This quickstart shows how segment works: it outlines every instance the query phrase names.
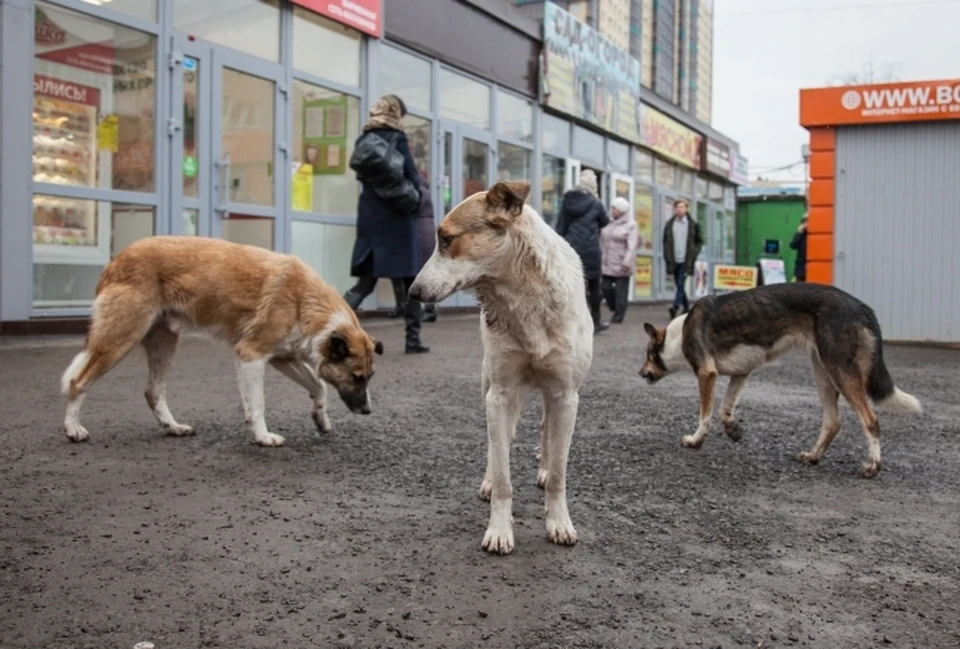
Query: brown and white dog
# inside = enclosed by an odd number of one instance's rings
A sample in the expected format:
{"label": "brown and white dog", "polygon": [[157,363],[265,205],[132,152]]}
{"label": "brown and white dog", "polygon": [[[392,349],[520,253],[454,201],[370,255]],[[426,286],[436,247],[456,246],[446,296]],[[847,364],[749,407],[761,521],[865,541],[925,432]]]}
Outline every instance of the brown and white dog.
{"label": "brown and white dog", "polygon": [[326,381],[333,385],[352,413],[370,414],[368,383],[374,372],[374,354],[382,354],[382,345],[360,327],[356,316],[334,288],[296,257],[216,239],[184,236],[156,236],[137,241],[120,252],[104,269],[98,283],[85,348],[75,358],[62,377],[62,391],[69,396],[64,426],[68,438],[79,443],[90,436],[79,420],[81,404],[88,389],[139,344],[146,350],[149,370],[145,399],[164,431],[173,436],[193,435],[193,428],[176,422],[166,402],[166,385],[183,328],[189,324],[231,345],[235,352],[240,391],[247,423],[258,445],[282,446],[285,438],[268,431],[264,417],[264,373],[268,363],[307,390],[313,402],[312,418],[320,432],[332,430],[326,411]]}
{"label": "brown and white dog", "polygon": [[671,321],[665,330],[645,322],[644,327],[650,339],[640,375],[651,384],[676,371],[692,370],[698,378],[700,397],[699,426],[694,434],[682,437],[682,446],[699,449],[708,433],[713,411],[713,393],[718,376],[731,376],[721,408],[721,418],[726,434],[736,442],[742,437],[734,413],[738,397],[750,373],[795,348],[809,349],[823,412],[821,434],[810,451],[797,454],[796,461],[817,465],[840,428],[838,398],[841,393],[858,415],[866,436],[868,455],[859,475],[872,479],[881,469],[879,423],[869,401],[891,412],[922,413],[920,401],[896,387],[884,362],[880,327],[872,308],[836,287],[815,284],[797,283],[768,285],[746,291],[700,299],[688,313]]}
{"label": "brown and white dog", "polygon": [[490,553],[508,554],[514,547],[509,452],[524,401],[533,387],[539,388],[544,399],[538,484],[545,488],[547,534],[550,541],[567,546],[576,543],[578,537],[569,515],[566,500],[566,467],[578,408],[580,387],[589,370],[593,352],[593,324],[586,301],[582,265],[577,253],[525,202],[530,192],[529,184],[499,182],[488,191],[476,193],[452,209],[437,229],[437,247],[410,288],[411,299],[437,303],[459,290],[474,289],[481,305],[481,338],[484,349],[481,378],[488,433],[487,465],[479,496],[491,502],[491,515],[482,545]]}

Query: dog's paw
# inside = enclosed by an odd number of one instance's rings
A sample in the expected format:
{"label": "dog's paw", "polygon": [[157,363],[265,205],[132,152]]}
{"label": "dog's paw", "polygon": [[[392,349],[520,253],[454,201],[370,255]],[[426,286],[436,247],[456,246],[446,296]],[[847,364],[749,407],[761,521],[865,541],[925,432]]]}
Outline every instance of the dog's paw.
{"label": "dog's paw", "polygon": [[492,480],[485,480],[481,484],[478,494],[480,499],[484,501],[490,501],[492,492]]}
{"label": "dog's paw", "polygon": [[257,444],[264,447],[279,447],[285,445],[285,438],[279,435],[267,432],[265,435],[255,438],[256,445]]}
{"label": "dog's paw", "polygon": [[804,463],[810,465],[815,465],[819,463],[820,457],[810,452],[801,452],[796,454],[794,458],[796,462]]}
{"label": "dog's paw", "polygon": [[686,435],[681,439],[681,443],[683,447],[694,449],[699,449],[703,442],[703,438],[698,438],[695,434],[693,435]]}
{"label": "dog's paw", "polygon": [[548,474],[547,470],[541,468],[538,472],[537,480],[537,484],[539,488],[545,488],[547,480]]}
{"label": "dog's paw", "polygon": [[862,464],[859,473],[860,478],[870,479],[876,476],[881,471],[881,463],[878,461],[874,461],[868,460]]}
{"label": "dog's paw", "polygon": [[332,427],[328,417],[326,414],[325,410],[315,410],[312,414],[312,418],[319,433],[328,434],[332,432]]}
{"label": "dog's paw", "polygon": [[742,433],[739,421],[734,419],[722,421],[725,434],[734,442],[739,442],[742,437]]}
{"label": "dog's paw", "polygon": [[73,442],[83,442],[89,440],[89,432],[81,424],[66,424],[63,428],[68,439]]}
{"label": "dog's paw", "polygon": [[482,544],[482,548],[489,553],[503,555],[510,554],[514,548],[514,539],[512,527],[508,527],[501,529],[491,526],[486,531]]}
{"label": "dog's paw", "polygon": [[576,531],[569,517],[562,519],[553,519],[548,516],[546,523],[547,535],[550,542],[560,545],[572,546],[576,544],[578,540]]}
{"label": "dog's paw", "polygon": [[168,424],[162,426],[165,433],[170,436],[180,437],[196,435],[194,429],[190,425],[175,424],[172,425]]}

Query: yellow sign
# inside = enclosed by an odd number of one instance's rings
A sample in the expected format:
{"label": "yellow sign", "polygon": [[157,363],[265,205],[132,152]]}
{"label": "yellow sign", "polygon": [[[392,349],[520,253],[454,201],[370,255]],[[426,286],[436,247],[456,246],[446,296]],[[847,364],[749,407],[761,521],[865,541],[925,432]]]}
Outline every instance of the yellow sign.
{"label": "yellow sign", "polygon": [[312,211],[313,195],[313,165],[308,163],[304,163],[297,166],[292,175],[292,206],[294,211],[308,212]]}
{"label": "yellow sign", "polygon": [[117,115],[110,114],[106,116],[99,122],[97,135],[98,143],[98,149],[115,153],[118,151],[119,139],[119,119]]}
{"label": "yellow sign", "polygon": [[636,265],[634,275],[634,298],[647,298],[652,297],[652,287],[653,259],[650,257],[641,257],[636,257]]}
{"label": "yellow sign", "polygon": [[637,185],[634,198],[635,212],[635,218],[638,228],[638,252],[647,252],[652,253],[654,249],[653,232],[653,198],[651,189],[641,185]]}
{"label": "yellow sign", "polygon": [[643,145],[670,159],[692,168],[699,170],[702,136],[666,115],[642,103],[640,117],[640,138]]}
{"label": "yellow sign", "polygon": [[756,287],[757,283],[757,271],[756,267],[729,265],[716,265],[714,268],[714,290],[730,290],[737,291],[750,289]]}

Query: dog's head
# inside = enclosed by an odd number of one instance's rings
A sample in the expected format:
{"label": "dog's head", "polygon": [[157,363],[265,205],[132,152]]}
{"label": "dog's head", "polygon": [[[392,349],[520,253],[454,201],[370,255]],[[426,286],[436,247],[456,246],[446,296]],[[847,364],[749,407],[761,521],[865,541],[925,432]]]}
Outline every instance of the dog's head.
{"label": "dog's head", "polygon": [[427,302],[440,302],[456,292],[474,287],[481,280],[494,278],[495,270],[503,267],[502,260],[511,250],[511,230],[523,212],[525,202],[530,193],[530,184],[515,182],[499,182],[487,191],[474,194],[455,207],[443,220],[437,230],[437,241],[434,253],[419,272],[408,293],[412,299]]}
{"label": "dog's head", "polygon": [[670,373],[664,358],[667,334],[667,329],[659,329],[649,323],[644,323],[644,329],[649,337],[645,359],[639,373],[648,383],[652,385]]}
{"label": "dog's head", "polygon": [[319,350],[321,359],[317,372],[319,378],[334,386],[345,405],[355,414],[371,414],[371,408],[368,390],[369,381],[374,374],[374,354],[383,355],[383,344],[373,338],[357,325],[344,325],[333,329],[329,336],[322,342]]}

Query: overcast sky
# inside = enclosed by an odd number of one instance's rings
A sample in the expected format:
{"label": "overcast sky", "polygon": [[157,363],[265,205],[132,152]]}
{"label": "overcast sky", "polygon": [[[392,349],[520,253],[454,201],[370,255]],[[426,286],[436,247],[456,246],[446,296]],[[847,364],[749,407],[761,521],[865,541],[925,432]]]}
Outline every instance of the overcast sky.
{"label": "overcast sky", "polygon": [[801,161],[801,145],[807,141],[807,132],[799,126],[799,88],[825,86],[836,76],[852,73],[865,77],[872,56],[875,75],[894,74],[898,80],[943,79],[960,78],[960,0],[762,0],[715,0],[713,126],[739,143],[741,152],[749,159],[752,179],[761,174],[766,177],[802,181],[803,165],[784,171],[770,173],[766,170]]}

